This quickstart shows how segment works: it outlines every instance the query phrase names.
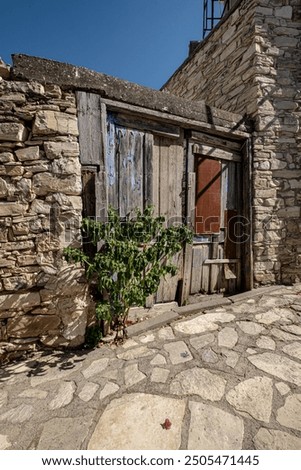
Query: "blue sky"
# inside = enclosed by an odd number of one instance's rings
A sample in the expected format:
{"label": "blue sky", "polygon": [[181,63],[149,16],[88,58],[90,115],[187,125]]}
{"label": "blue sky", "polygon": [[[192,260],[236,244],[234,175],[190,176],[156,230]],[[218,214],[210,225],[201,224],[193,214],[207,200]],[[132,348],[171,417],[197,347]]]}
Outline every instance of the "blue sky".
{"label": "blue sky", "polygon": [[11,64],[11,53],[23,53],[70,63],[88,68],[158,89],[187,57],[189,40],[201,40],[202,24],[203,0],[0,0],[0,58]]}

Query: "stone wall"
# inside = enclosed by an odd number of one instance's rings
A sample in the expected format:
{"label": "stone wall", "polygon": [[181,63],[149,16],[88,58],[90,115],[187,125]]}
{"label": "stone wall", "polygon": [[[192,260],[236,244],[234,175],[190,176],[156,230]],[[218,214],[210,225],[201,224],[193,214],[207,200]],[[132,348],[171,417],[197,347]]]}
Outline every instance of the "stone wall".
{"label": "stone wall", "polygon": [[166,84],[163,90],[194,101],[206,98],[207,103],[229,111],[251,116],[255,123],[253,146],[254,151],[253,178],[254,276],[256,282],[260,284],[279,282],[291,283],[301,279],[301,221],[300,214],[301,162],[300,158],[301,142],[300,124],[301,82],[301,9],[300,0],[239,0],[236,9],[223,19],[207,39],[200,44]]}
{"label": "stone wall", "polygon": [[82,192],[75,96],[73,92],[64,92],[58,85],[46,85],[33,81],[16,81],[10,79],[10,68],[0,61],[0,356],[13,355],[23,350],[34,349],[37,343],[52,346],[77,346],[83,342],[87,320],[87,306],[90,301],[86,285],[82,280],[83,274],[80,268],[68,265],[63,259],[62,252],[64,246],[79,242],[82,207]]}

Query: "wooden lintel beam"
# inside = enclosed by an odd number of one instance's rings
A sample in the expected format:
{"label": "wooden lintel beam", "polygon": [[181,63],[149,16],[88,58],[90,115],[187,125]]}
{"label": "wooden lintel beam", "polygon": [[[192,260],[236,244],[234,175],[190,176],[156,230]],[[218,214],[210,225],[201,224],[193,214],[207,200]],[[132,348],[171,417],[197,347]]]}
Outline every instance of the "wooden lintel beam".
{"label": "wooden lintel beam", "polygon": [[204,265],[223,264],[237,264],[241,261],[238,259],[208,259],[203,262]]}

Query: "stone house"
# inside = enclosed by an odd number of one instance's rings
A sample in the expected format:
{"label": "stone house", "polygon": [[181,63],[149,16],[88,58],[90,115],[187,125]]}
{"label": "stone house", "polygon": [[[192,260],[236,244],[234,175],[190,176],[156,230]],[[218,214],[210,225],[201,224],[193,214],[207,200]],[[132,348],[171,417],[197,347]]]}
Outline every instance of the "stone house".
{"label": "stone house", "polygon": [[109,204],[115,206],[122,215],[152,203],[157,214],[164,215],[169,224],[180,221],[191,225],[195,232],[194,245],[185,246],[174,260],[179,267],[177,277],[163,280],[153,302],[164,302],[175,300],[182,304],[194,293],[234,292],[251,289],[255,285],[297,282],[300,278],[301,243],[300,232],[300,90],[300,0],[243,0],[235,2],[210,35],[193,49],[191,54],[159,92],[78,67],[23,55],[14,55],[12,67],[0,65],[0,348],[2,357],[34,349],[37,344],[53,347],[63,346],[76,347],[83,343],[85,331],[94,307],[81,267],[66,265],[61,250],[66,246],[82,243],[80,229],[82,216],[104,217]]}
{"label": "stone house", "polygon": [[254,123],[254,131],[252,135],[253,158],[252,171],[252,202],[254,269],[254,281],[260,284],[280,282],[287,283],[301,281],[301,259],[300,214],[301,162],[300,158],[301,144],[300,118],[301,82],[301,0],[235,0],[229,3],[232,8],[227,12],[218,25],[205,40],[196,46],[192,53],[173,75],[164,86],[163,90],[190,100],[206,99],[206,103],[219,108],[251,117]]}

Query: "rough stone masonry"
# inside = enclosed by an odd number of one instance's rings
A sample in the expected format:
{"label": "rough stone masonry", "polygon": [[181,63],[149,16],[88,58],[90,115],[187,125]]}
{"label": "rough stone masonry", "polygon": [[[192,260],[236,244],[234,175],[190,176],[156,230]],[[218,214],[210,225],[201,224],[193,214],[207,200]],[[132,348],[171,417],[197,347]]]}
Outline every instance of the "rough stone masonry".
{"label": "rough stone masonry", "polygon": [[86,284],[79,282],[82,275],[81,269],[68,266],[62,256],[62,248],[79,239],[82,209],[82,190],[75,97],[73,93],[61,90],[58,85],[43,85],[34,81],[26,82],[11,80],[9,67],[0,62],[0,276],[0,355],[19,353],[20,351],[33,349],[37,341],[48,346],[77,346],[83,342],[87,320],[88,305],[90,300]]}
{"label": "rough stone masonry", "polygon": [[291,283],[301,279],[301,219],[300,214],[301,162],[300,158],[301,144],[300,119],[301,115],[301,7],[300,0],[236,0],[232,9],[206,39],[196,47],[190,57],[183,63],[162,89],[178,96],[192,100],[206,99],[207,104],[252,117],[255,123],[253,138],[253,192],[252,196],[253,216],[254,277],[257,284],[267,284],[276,282]]}

